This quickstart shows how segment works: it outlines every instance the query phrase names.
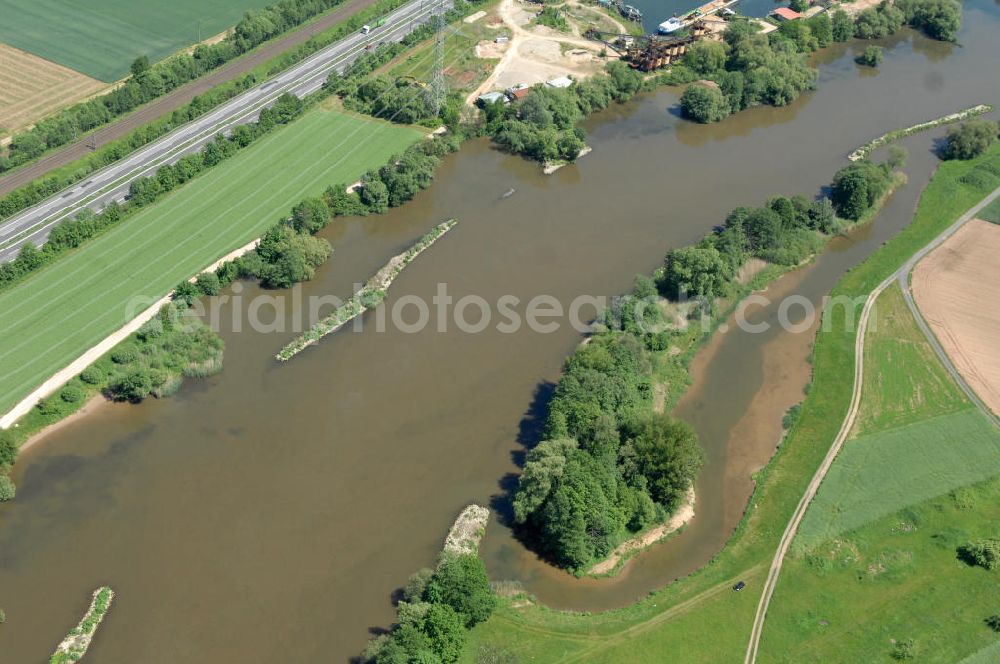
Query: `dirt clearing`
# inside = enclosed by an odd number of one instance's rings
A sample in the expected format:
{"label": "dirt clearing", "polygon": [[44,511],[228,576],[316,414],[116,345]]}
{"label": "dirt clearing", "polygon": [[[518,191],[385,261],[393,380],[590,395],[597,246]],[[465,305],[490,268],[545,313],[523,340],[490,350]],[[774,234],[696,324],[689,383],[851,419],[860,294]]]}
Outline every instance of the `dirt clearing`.
{"label": "dirt clearing", "polygon": [[994,413],[1000,413],[1000,348],[997,344],[997,332],[1000,328],[1000,309],[996,305],[1000,300],[1000,263],[995,259],[1000,253],[1000,226],[975,218],[918,264],[912,276],[913,293],[921,312],[960,373]]}
{"label": "dirt clearing", "polygon": [[0,43],[0,128],[7,132],[13,132],[30,125],[38,120],[107,88],[108,84],[8,45]]}

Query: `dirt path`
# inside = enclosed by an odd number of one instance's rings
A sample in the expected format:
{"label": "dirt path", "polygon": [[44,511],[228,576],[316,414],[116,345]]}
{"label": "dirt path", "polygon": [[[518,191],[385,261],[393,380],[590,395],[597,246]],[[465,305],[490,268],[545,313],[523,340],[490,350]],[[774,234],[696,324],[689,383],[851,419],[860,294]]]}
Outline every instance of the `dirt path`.
{"label": "dirt path", "polygon": [[575,62],[563,56],[560,45],[574,46],[592,53],[596,47],[595,43],[576,35],[564,34],[543,26],[527,28],[534,15],[523,8],[517,0],[502,0],[496,11],[511,35],[503,54],[491,73],[481,84],[466,97],[466,103],[472,106],[480,95],[497,88],[505,88],[516,83],[532,84],[567,73],[580,77],[592,75],[596,71],[589,56],[586,62]]}
{"label": "dirt path", "polygon": [[99,147],[123,137],[135,129],[187,104],[196,96],[214,87],[243,75],[260,64],[286,51],[307,41],[315,35],[346,19],[353,14],[374,4],[376,0],[348,0],[342,6],[308,25],[270,43],[247,55],[232,62],[153,101],[121,119],[98,130],[92,134],[55,152],[32,164],[0,178],[0,195],[4,195],[15,189],[43,176],[51,170],[70,163],[91,153],[90,145],[95,144]]}
{"label": "dirt path", "polygon": [[851,403],[840,429],[824,460],[809,484],[783,534],[771,565],[754,620],[752,631],[745,658],[745,664],[754,664],[759,650],[760,639],[767,611],[787,552],[808,507],[854,425],[860,403],[863,379],[865,334],[872,308],[875,301],[885,288],[895,281],[901,285],[906,300],[919,326],[931,344],[942,363],[966,394],[999,427],[1000,422],[966,383],[928,327],[913,300],[908,283],[909,276],[915,265],[924,257],[951,237],[984,208],[1000,196],[1000,187],[998,187],[910,258],[895,272],[878,285],[869,295],[865,303],[859,322],[855,344],[855,372]]}

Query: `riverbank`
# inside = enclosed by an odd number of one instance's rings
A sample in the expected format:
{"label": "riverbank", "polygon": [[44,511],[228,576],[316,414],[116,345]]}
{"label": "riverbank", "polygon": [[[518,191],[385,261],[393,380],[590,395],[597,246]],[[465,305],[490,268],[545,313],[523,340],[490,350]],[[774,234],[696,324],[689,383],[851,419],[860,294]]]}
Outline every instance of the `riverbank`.
{"label": "riverbank", "polygon": [[711,653],[712,658],[692,657],[695,661],[741,661],[746,647],[745,636],[752,622],[757,596],[746,591],[735,596],[727,589],[741,579],[749,589],[758,589],[781,534],[805,488],[835,436],[850,401],[856,330],[846,322],[856,319],[865,295],[987,193],[960,182],[963,176],[985,162],[1000,157],[1000,148],[994,146],[986,156],[972,161],[943,163],[921,196],[919,206],[910,225],[840,280],[830,296],[843,296],[854,305],[829,309],[816,338],[813,354],[814,381],[799,416],[769,464],[756,477],[756,488],[739,526],[722,551],[709,564],[626,608],[588,616],[540,608],[504,606],[491,621],[476,630],[466,655],[479,645],[496,641],[519,643],[519,652],[547,661],[558,661],[569,651],[584,661],[619,662],[634,661],[628,653],[678,651]]}

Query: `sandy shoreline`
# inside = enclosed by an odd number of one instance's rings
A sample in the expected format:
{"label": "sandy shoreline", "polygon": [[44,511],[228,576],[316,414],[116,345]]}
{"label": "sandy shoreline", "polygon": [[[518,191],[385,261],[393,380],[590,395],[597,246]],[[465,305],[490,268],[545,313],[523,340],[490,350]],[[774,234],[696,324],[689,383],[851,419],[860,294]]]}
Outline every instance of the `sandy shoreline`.
{"label": "sandy shoreline", "polygon": [[668,521],[622,543],[605,559],[595,564],[588,570],[588,574],[595,575],[607,574],[615,569],[623,557],[631,553],[643,550],[653,545],[681,528],[691,521],[695,515],[695,495],[693,487],[688,490],[685,500]]}
{"label": "sandy shoreline", "polygon": [[45,427],[39,431],[31,435],[19,448],[19,453],[23,453],[49,435],[93,413],[110,406],[114,403],[99,393],[94,395],[77,411]]}

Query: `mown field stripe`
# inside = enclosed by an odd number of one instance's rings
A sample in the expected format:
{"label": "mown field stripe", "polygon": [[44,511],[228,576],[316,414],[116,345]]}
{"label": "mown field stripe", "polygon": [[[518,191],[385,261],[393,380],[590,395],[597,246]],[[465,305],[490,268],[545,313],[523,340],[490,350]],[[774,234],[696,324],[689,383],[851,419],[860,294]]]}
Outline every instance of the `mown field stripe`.
{"label": "mown field stripe", "polygon": [[[0,335],[0,395],[0,410],[5,410],[29,389],[122,324],[126,317],[124,306],[132,296],[155,298],[232,247],[244,244],[287,213],[290,206],[307,193],[317,194],[334,181],[353,181],[366,169],[378,165],[422,136],[414,130],[325,111],[317,111],[213,170],[127,222],[0,297],[5,324]],[[359,130],[367,133],[350,149],[338,152],[335,147]],[[14,321],[7,318],[10,311],[18,312]],[[352,154],[363,144],[364,154]],[[151,233],[148,225],[158,225]]]}

